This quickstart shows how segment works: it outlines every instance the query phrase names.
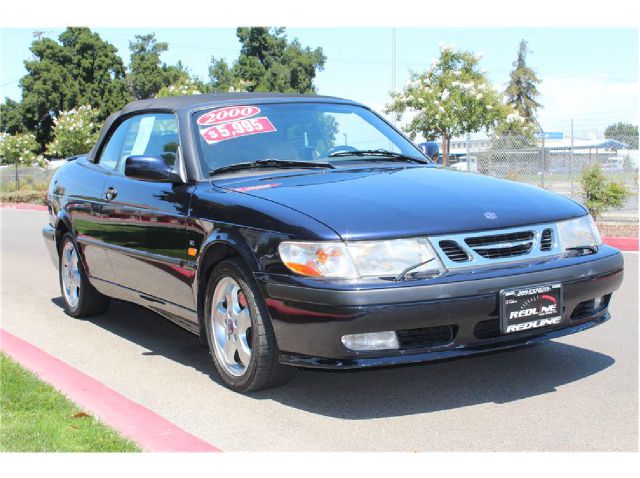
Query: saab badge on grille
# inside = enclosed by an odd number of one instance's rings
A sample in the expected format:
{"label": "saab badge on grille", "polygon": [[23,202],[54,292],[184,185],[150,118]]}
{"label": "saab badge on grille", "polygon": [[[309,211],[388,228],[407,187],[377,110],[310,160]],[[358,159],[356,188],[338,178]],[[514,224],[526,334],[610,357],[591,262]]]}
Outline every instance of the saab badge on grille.
{"label": "saab badge on grille", "polygon": [[497,217],[498,217],[496,213],[491,211],[486,211],[485,213],[484,211],[484,216],[486,219],[493,220],[497,219]]}

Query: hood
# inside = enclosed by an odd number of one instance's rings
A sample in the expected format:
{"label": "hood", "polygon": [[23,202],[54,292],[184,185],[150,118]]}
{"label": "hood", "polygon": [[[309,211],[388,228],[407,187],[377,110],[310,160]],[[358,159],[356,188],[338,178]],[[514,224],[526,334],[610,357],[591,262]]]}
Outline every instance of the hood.
{"label": "hood", "polygon": [[571,200],[540,188],[487,176],[428,166],[389,168],[308,171],[295,173],[280,171],[275,174],[215,180],[216,186],[275,202],[296,210],[323,223],[338,233],[344,240],[375,239],[429,235],[496,229],[556,221],[586,215],[585,209]]}

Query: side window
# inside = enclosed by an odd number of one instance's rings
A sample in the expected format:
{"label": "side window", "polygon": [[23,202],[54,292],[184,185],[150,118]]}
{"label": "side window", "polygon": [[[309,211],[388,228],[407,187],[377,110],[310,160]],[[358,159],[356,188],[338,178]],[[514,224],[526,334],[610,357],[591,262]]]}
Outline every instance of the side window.
{"label": "side window", "polygon": [[123,122],[112,134],[104,148],[102,150],[98,162],[100,166],[108,170],[114,170],[120,159],[120,155],[124,138],[128,128],[128,121]]}
{"label": "side window", "polygon": [[135,155],[158,156],[163,157],[168,165],[174,167],[177,151],[179,144],[178,126],[175,116],[171,114],[159,114],[138,115],[127,120],[128,126],[126,134],[123,139],[117,171],[124,173],[125,162],[127,157]]}

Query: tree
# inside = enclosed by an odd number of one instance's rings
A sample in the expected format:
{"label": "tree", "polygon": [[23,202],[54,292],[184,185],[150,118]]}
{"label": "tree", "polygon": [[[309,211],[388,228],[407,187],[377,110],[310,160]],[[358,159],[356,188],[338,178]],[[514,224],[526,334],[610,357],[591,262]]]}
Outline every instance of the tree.
{"label": "tree", "polygon": [[197,81],[190,78],[185,78],[174,84],[167,86],[162,87],[156,96],[157,98],[163,97],[167,97],[187,95],[195,95],[202,94],[202,85],[199,85]]}
{"label": "tree", "polygon": [[54,156],[61,157],[70,157],[88,152],[98,139],[101,123],[98,118],[100,113],[88,105],[83,105],[76,109],[62,112],[54,119],[53,140],[47,147],[47,153]]}
{"label": "tree", "polygon": [[524,125],[532,127],[535,121],[535,117],[537,110],[542,105],[535,100],[539,95],[537,85],[541,82],[533,70],[526,65],[526,56],[529,51],[525,40],[520,41],[517,59],[513,64],[514,68],[510,75],[510,81],[505,91],[506,103],[511,106],[524,121]]}
{"label": "tree", "polygon": [[409,121],[403,128],[413,140],[419,133],[427,140],[434,140],[441,136],[444,166],[448,161],[449,145],[452,137],[489,128],[506,117],[508,109],[502,104],[500,95],[490,84],[486,76],[479,68],[480,56],[467,51],[458,51],[448,45],[441,45],[439,58],[435,60],[426,72],[419,74],[414,73],[402,92],[391,95],[393,100],[386,106],[386,113],[396,113],[401,120],[404,113],[411,115]]}
{"label": "tree", "polygon": [[629,190],[623,183],[607,180],[598,163],[592,167],[586,169],[582,172],[581,181],[585,199],[584,203],[587,208],[595,220],[601,213],[613,207],[618,208],[622,207],[629,195]]}
{"label": "tree", "polygon": [[39,145],[35,137],[32,133],[21,133],[13,135],[4,133],[0,135],[0,157],[2,160],[2,164],[11,164],[15,165],[15,174],[16,190],[19,190],[20,186],[18,169],[20,165],[27,166],[44,163],[44,158],[38,155]]}
{"label": "tree", "polygon": [[130,55],[130,72],[127,78],[132,96],[137,99],[145,99],[155,97],[163,87],[168,87],[189,78],[188,74],[181,64],[174,66],[167,65],[161,61],[161,54],[167,51],[169,47],[167,42],[157,42],[155,34],[135,35],[135,41],[129,43]]}
{"label": "tree", "polygon": [[101,119],[125,105],[130,99],[126,89],[124,65],[115,47],[87,28],[69,27],[58,38],[59,42],[48,38],[34,41],[31,47],[33,58],[24,62],[27,73],[20,82],[23,91],[22,106],[24,113],[24,123],[28,130],[34,132],[42,150],[50,140],[55,118],[60,111],[67,111],[84,104],[89,104],[100,111]]}
{"label": "tree", "polygon": [[607,126],[604,133],[605,138],[610,139],[614,139],[628,145],[629,149],[638,149],[639,141],[639,133],[638,126],[627,123],[620,122]]}
{"label": "tree", "polygon": [[11,134],[25,133],[26,129],[23,119],[24,113],[21,103],[15,101],[7,97],[4,103],[0,105],[0,131]]}
{"label": "tree", "polygon": [[499,121],[494,129],[492,137],[495,142],[503,145],[502,147],[508,146],[517,149],[534,147],[536,144],[535,130],[537,129],[535,124],[528,121],[509,105],[506,105],[507,109],[507,113],[505,117]]}
{"label": "tree", "polygon": [[215,92],[245,92],[253,90],[254,82],[237,77],[234,69],[229,67],[225,60],[212,57],[209,69],[209,81],[208,90]]}
{"label": "tree", "polygon": [[313,82],[317,73],[323,69],[326,59],[321,48],[302,47],[297,39],[289,42],[285,34],[285,28],[251,27],[251,28],[237,28],[237,36],[242,45],[239,57],[231,67],[222,59],[212,58],[209,70],[209,77],[212,90],[220,92],[235,91],[260,91],[302,93],[315,93],[315,87]]}

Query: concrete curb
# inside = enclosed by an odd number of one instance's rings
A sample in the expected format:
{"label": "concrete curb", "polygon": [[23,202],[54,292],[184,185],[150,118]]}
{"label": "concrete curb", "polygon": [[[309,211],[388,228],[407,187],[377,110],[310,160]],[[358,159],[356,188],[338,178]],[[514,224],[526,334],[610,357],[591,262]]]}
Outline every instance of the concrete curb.
{"label": "concrete curb", "polygon": [[[603,240],[606,244],[616,248],[622,251],[639,251],[638,246],[639,238],[635,237],[603,237]],[[48,210],[47,206],[24,203],[2,203],[0,207],[5,208],[29,210],[42,211]]]}
{"label": "concrete curb", "polygon": [[114,390],[38,348],[0,328],[0,349],[27,369],[33,372],[41,379],[60,391],[70,399],[125,436],[133,440],[145,451],[166,452],[217,452],[221,451],[212,445],[180,428],[149,409],[121,395]]}

